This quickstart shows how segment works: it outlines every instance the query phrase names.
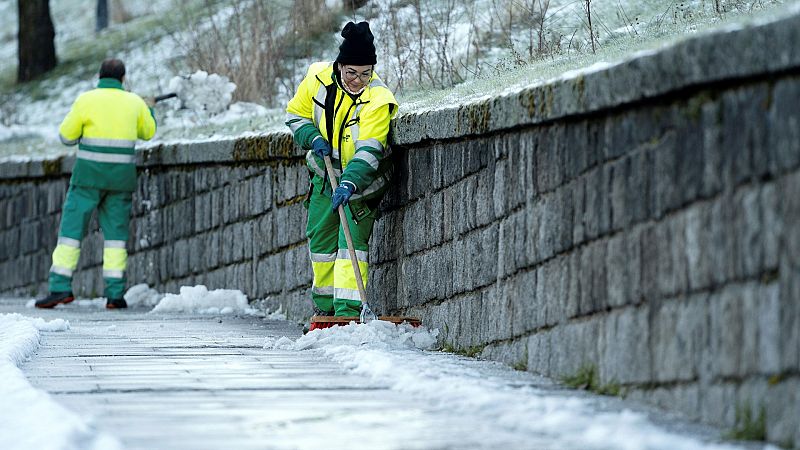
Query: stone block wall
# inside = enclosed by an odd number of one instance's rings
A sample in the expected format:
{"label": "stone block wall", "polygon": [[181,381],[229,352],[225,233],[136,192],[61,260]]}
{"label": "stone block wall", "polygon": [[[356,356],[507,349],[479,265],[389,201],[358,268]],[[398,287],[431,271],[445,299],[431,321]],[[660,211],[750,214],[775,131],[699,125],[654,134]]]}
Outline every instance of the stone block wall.
{"label": "stone block wall", "polygon": [[781,89],[786,98],[800,98],[800,77],[792,76],[781,82],[755,81],[720,93],[699,89],[657,105],[643,104],[608,114],[572,118],[549,124],[461,140],[429,142],[401,153],[409,178],[398,179],[400,188],[387,204],[388,212],[376,230],[373,280],[379,280],[381,303],[421,316],[443,332],[443,340],[460,349],[483,347],[482,356],[553,377],[575,374],[583,367],[596,367],[602,384],[618,384],[631,395],[709,422],[733,426],[737,408],[765,406],[771,434],[787,439],[797,432],[800,342],[800,272],[794,262],[799,250],[794,224],[800,223],[800,210],[792,199],[800,197],[800,142],[782,141],[800,119],[800,109],[778,99],[774,89]]}
{"label": "stone block wall", "polygon": [[[552,377],[570,375],[585,367],[595,367],[601,384],[619,386],[627,395],[709,423],[731,428],[742,409],[765,410],[769,441],[800,444],[800,226],[800,46],[800,13],[796,7],[784,18],[698,37],[606,67],[587,70],[476,103],[402,115],[394,123],[395,188],[387,195],[373,235],[369,292],[372,304],[382,312],[419,315],[430,327],[440,328],[443,343]],[[183,285],[241,289],[251,298],[283,305],[293,318],[308,317],[311,273],[305,242],[305,212],[301,203],[309,182],[302,155],[286,133],[209,143],[152,147],[139,152],[140,179],[129,243],[131,283],[146,282],[160,290],[174,292]],[[0,295],[43,293],[71,159],[56,161],[0,164]],[[75,285],[83,296],[101,294],[100,261],[102,242],[94,225]]]}
{"label": "stone block wall", "polygon": [[46,282],[46,278],[50,265],[50,253],[56,244],[58,226],[63,202],[68,184],[60,178],[8,179],[0,180],[0,278],[2,286],[0,290],[6,295],[34,295],[41,291],[42,281]]}
{"label": "stone block wall", "polygon": [[[292,145],[290,135],[281,135],[198,144],[154,147],[138,153],[139,184],[134,196],[129,243],[128,284],[146,283],[164,292],[178,292],[181,286],[205,285],[210,289],[225,288],[242,290],[252,299],[268,299],[274,308],[283,301],[295,317],[307,316],[311,306],[308,294],[311,277],[305,234],[306,218],[302,201],[308,189],[308,176],[303,153]],[[1,294],[14,296],[41,295],[47,291],[47,275],[56,241],[61,208],[68,186],[73,157],[66,157],[51,163],[46,174],[35,163],[7,164],[4,169],[11,174],[0,185],[0,203],[5,214],[0,229],[0,241],[5,243],[0,254]],[[80,264],[72,282],[77,295],[92,297],[103,296],[102,263],[102,234],[94,216],[88,236],[83,242]]]}

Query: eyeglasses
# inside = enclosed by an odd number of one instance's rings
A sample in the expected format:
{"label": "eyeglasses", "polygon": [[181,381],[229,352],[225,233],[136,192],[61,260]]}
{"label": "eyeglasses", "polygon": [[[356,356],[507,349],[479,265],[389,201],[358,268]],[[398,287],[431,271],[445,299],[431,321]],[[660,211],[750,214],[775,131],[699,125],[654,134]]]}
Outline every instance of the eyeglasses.
{"label": "eyeglasses", "polygon": [[372,74],[372,70],[369,70],[359,75],[355,70],[351,69],[345,69],[343,75],[346,81],[352,81],[357,78],[366,84],[371,78]]}

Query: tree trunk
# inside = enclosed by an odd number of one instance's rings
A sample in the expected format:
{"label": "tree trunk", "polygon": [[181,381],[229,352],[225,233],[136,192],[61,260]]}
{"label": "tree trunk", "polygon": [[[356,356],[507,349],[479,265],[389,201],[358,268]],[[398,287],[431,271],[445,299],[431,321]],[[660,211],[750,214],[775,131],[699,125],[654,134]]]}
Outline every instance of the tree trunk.
{"label": "tree trunk", "polygon": [[596,53],[595,38],[592,22],[591,9],[591,0],[585,0],[585,11],[587,16],[588,22],[589,34],[592,50],[593,55]]}
{"label": "tree trunk", "polygon": [[18,74],[17,79],[18,83],[29,81],[54,68],[57,64],[54,41],[55,33],[49,10],[49,0],[18,0],[18,21],[19,25],[18,38]]}
{"label": "tree trunk", "polygon": [[349,12],[353,12],[367,4],[368,0],[344,0],[343,4],[345,9]]}
{"label": "tree trunk", "polygon": [[99,32],[108,27],[109,17],[108,0],[97,0],[96,11],[96,27],[95,31]]}

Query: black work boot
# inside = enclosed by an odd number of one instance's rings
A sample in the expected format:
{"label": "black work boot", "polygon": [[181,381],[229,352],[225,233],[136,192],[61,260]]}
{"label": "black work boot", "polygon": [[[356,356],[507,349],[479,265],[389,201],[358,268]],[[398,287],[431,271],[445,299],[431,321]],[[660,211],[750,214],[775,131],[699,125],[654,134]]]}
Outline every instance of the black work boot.
{"label": "black work boot", "polygon": [[334,311],[325,311],[315,306],[313,308],[313,316],[334,316]]}
{"label": "black work boot", "polygon": [[50,309],[54,308],[57,304],[66,304],[71,302],[74,300],[74,296],[72,292],[52,292],[46,297],[35,302],[35,307],[43,309]]}
{"label": "black work boot", "polygon": [[122,299],[107,299],[106,308],[109,309],[122,309],[127,308],[127,303],[124,299],[120,298]]}

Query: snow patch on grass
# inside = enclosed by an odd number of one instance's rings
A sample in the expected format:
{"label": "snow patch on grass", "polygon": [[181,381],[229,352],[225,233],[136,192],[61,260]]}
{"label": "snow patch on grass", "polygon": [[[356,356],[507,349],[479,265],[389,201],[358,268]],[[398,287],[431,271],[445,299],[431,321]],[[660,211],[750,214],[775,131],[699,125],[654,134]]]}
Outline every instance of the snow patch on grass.
{"label": "snow patch on grass", "polygon": [[209,74],[204,71],[197,71],[193,74],[188,76],[176,76],[170,81],[168,90],[177,94],[180,104],[174,109],[187,108],[194,111],[215,115],[226,111],[231,102],[233,93],[236,89],[236,85],[228,80],[228,78],[217,74]]}

